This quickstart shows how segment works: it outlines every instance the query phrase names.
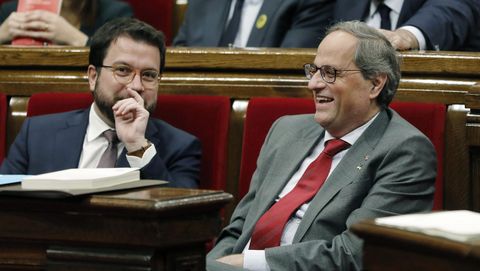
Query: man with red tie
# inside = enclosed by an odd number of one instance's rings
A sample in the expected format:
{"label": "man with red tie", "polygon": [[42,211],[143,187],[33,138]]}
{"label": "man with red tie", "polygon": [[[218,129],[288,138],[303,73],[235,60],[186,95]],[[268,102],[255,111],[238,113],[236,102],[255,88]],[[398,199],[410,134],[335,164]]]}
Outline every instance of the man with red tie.
{"label": "man with red tie", "polygon": [[360,22],[344,22],[330,28],[325,39],[320,43],[313,63],[304,66],[309,83],[308,87],[312,92],[316,110],[314,115],[287,116],[279,119],[273,125],[262,148],[248,193],[240,202],[233,213],[230,224],[222,231],[215,246],[207,257],[207,270],[232,270],[240,268],[251,270],[362,270],[362,241],[348,230],[351,225],[364,219],[431,210],[433,202],[434,184],[436,173],[436,155],[432,144],[423,134],[388,107],[397,89],[400,78],[399,63],[394,49],[386,38],[376,30]]}

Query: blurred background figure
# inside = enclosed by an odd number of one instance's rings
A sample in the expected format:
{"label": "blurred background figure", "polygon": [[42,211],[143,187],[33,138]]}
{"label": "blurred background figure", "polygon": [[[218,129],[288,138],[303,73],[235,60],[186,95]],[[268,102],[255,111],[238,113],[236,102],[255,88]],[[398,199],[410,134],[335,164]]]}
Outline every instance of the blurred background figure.
{"label": "blurred background figure", "polygon": [[334,21],[362,20],[372,27],[383,28],[382,32],[390,41],[395,48],[399,50],[417,49],[463,51],[480,51],[480,0],[363,0],[337,0],[335,4]]}
{"label": "blurred background figure", "polygon": [[63,0],[60,15],[45,11],[39,10],[21,13],[16,12],[18,1],[10,1],[6,2],[0,6],[0,20],[2,23],[0,27],[0,43],[4,44],[10,43],[13,38],[19,36],[23,36],[48,40],[60,45],[85,46],[89,39],[98,28],[108,21],[120,17],[132,17],[133,13],[131,7],[126,3],[122,1],[112,0]]}
{"label": "blurred background figure", "polygon": [[189,0],[185,18],[173,42],[174,46],[223,47],[227,46],[242,47],[284,47],[315,48],[324,36],[324,31],[330,22],[330,17],[333,11],[334,0],[307,0],[303,1],[291,0]]}

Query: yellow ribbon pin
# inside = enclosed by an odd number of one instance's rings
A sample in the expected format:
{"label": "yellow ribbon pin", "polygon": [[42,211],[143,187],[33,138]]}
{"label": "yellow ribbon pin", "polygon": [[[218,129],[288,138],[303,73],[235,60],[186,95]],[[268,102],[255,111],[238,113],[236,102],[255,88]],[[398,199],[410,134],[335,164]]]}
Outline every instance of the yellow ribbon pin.
{"label": "yellow ribbon pin", "polygon": [[263,28],[266,24],[268,19],[267,16],[268,15],[263,14],[259,16],[256,22],[256,28],[259,29]]}

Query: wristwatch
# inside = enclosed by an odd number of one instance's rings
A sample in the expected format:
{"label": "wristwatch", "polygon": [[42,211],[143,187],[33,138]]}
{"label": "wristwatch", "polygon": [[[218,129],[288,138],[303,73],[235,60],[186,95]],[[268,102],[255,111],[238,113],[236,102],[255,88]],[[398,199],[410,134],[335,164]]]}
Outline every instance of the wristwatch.
{"label": "wristwatch", "polygon": [[141,147],[141,148],[131,152],[128,152],[127,155],[131,156],[135,156],[140,158],[143,157],[144,152],[153,144],[151,142],[147,140],[147,144],[146,145]]}

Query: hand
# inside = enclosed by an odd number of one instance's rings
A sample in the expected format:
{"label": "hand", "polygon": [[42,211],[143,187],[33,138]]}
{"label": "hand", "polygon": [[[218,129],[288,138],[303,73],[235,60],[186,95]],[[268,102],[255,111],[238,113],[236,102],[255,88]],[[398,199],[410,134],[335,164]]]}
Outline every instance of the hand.
{"label": "hand", "polygon": [[225,256],[221,258],[217,259],[217,261],[227,264],[232,265],[238,267],[243,267],[244,255],[242,254],[233,254],[231,255]]}
{"label": "hand", "polygon": [[402,29],[398,29],[394,31],[390,31],[382,29],[379,29],[382,34],[386,36],[386,37],[391,43],[394,48],[398,50],[412,50],[419,49],[419,45],[417,40],[415,36],[410,32],[408,30]]}
{"label": "hand", "polygon": [[[36,10],[34,11],[20,13],[16,13],[9,24],[11,36],[11,38],[18,36],[25,36],[34,38],[38,38],[50,40],[56,44],[61,44],[77,46],[84,46],[89,37],[73,26],[61,16],[57,14],[42,10]],[[0,33],[2,33],[1,28]]]}
{"label": "hand", "polygon": [[112,108],[115,119],[115,129],[116,129],[118,138],[124,143],[128,153],[139,149],[147,144],[145,136],[146,127],[148,122],[149,113],[144,106],[144,100],[138,92],[127,88],[127,92],[130,97],[116,102]]}
{"label": "hand", "polygon": [[4,44],[9,42],[15,37],[20,36],[26,31],[22,28],[24,27],[26,22],[25,13],[22,13],[12,12],[2,24],[1,23],[0,30],[0,43]]}

